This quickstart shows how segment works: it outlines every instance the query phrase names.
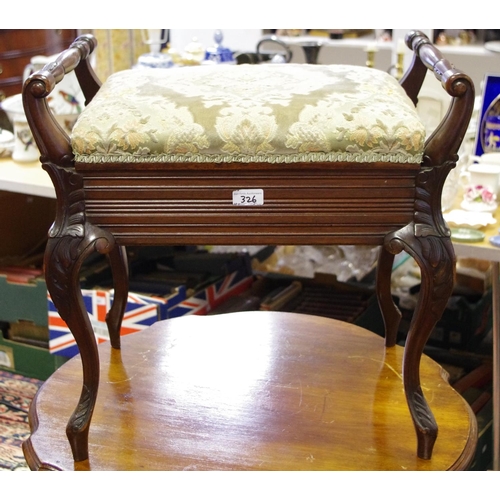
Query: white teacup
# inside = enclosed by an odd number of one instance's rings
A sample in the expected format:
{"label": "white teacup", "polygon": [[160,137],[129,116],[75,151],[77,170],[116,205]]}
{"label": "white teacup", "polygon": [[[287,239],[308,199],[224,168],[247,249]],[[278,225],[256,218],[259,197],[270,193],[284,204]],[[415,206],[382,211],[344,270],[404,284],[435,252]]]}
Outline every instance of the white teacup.
{"label": "white teacup", "polygon": [[499,194],[500,180],[500,163],[497,164],[493,163],[482,163],[474,163],[468,167],[468,171],[463,174],[462,181],[464,185],[481,186],[488,187],[493,193],[497,195]]}
{"label": "white teacup", "polygon": [[472,159],[476,162],[483,164],[491,164],[500,165],[500,152],[489,152],[485,153],[480,156],[472,156]]}

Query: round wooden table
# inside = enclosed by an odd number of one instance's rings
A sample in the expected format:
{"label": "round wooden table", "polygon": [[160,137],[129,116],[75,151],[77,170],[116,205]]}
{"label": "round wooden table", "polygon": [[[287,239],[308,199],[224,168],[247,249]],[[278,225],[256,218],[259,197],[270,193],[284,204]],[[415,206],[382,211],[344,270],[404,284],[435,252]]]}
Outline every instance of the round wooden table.
{"label": "round wooden table", "polygon": [[415,433],[403,390],[401,371],[403,348],[398,346],[386,349],[382,338],[362,328],[327,318],[283,312],[241,312],[208,317],[188,316],[159,322],[142,332],[122,337],[122,351],[112,349],[108,343],[100,345],[101,377],[98,400],[90,427],[89,460],[75,463],[65,433],[66,424],[78,400],[82,384],[81,364],[78,356],[67,362],[46,381],[33,402],[30,413],[32,436],[23,446],[30,469],[83,470],[458,470],[467,468],[473,458],[477,440],[477,421],[466,401],[446,382],[446,375],[438,364],[424,355],[421,364],[421,385],[439,426],[439,432],[431,461],[417,458]]}

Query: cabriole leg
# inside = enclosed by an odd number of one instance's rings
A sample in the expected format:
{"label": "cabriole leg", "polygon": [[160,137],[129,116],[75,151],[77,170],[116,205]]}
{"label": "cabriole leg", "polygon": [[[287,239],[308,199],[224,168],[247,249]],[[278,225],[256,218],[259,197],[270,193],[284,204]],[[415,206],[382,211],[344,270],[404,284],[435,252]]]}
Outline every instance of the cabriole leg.
{"label": "cabriole leg", "polygon": [[99,381],[99,362],[96,339],[84,304],[79,282],[79,273],[82,264],[89,255],[94,252],[107,253],[110,247],[109,240],[87,226],[84,237],[69,235],[48,238],[44,261],[46,284],[52,299],[61,317],[67,324],[75,339],[81,355],[83,374],[83,380],[82,391],[77,406],[69,420],[66,431],[75,461],[82,461],[88,459],[88,438],[89,428],[97,396]]}
{"label": "cabriole leg", "polygon": [[434,235],[418,235],[412,224],[403,230],[398,232],[387,240],[389,248],[396,252],[404,249],[414,258],[421,270],[421,287],[417,303],[410,326],[405,346],[403,362],[403,380],[406,397],[417,435],[417,451],[419,458],[430,459],[438,431],[437,424],[422,391],[419,372],[420,362],[424,347],[434,327],[443,314],[453,289],[455,262],[454,251],[449,237]]}

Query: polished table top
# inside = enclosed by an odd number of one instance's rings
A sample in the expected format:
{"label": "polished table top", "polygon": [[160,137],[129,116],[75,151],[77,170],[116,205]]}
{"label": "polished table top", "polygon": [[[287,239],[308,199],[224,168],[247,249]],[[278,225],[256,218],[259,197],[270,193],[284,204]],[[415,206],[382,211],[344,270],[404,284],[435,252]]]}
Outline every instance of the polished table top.
{"label": "polished table top", "polygon": [[23,447],[28,463],[32,469],[93,470],[430,470],[465,469],[473,458],[477,436],[476,420],[468,405],[449,384],[441,367],[424,354],[421,365],[421,382],[440,428],[432,459],[423,460],[416,457],[416,438],[405,398],[401,374],[403,347],[385,348],[382,337],[357,326],[322,317],[291,313],[258,311],[208,316],[189,316],[161,321],[141,333],[124,336],[121,351],[110,349],[109,342],[99,345],[102,378],[89,439],[89,460],[75,463],[64,431],[81,389],[81,364],[79,356],[70,360],[49,379],[38,393],[30,410],[33,434]]}

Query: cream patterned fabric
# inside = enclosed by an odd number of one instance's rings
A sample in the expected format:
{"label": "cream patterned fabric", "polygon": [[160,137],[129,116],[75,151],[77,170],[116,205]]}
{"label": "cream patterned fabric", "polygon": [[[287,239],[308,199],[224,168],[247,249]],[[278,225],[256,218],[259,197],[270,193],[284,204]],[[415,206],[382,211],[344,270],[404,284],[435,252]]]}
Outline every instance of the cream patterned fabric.
{"label": "cream patterned fabric", "polygon": [[426,131],[412,103],[394,78],[380,70],[348,65],[264,64],[260,65],[213,65],[164,69],[133,69],[112,74],[80,116],[72,132],[72,147],[77,162],[96,163],[123,162],[137,163],[156,162],[264,162],[277,163],[304,162],[368,162],[421,163]]}

